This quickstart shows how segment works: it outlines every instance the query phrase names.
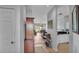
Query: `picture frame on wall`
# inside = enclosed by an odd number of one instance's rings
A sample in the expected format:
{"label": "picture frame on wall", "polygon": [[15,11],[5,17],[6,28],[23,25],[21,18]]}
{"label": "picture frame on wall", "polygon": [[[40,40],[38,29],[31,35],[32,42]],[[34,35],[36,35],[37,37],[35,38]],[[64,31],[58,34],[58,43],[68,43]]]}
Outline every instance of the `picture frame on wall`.
{"label": "picture frame on wall", "polygon": [[48,27],[49,29],[53,29],[53,20],[49,20],[48,23]]}
{"label": "picture frame on wall", "polygon": [[79,6],[77,5],[75,6],[74,7],[72,13],[72,31],[75,33],[79,34]]}

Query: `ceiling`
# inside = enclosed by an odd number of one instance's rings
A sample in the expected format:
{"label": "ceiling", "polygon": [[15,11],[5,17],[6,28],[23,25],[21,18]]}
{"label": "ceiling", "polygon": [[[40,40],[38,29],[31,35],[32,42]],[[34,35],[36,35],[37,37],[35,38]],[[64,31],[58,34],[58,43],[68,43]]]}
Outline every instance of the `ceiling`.
{"label": "ceiling", "polygon": [[[25,7],[28,7],[26,8],[27,10],[27,15],[31,15],[32,13],[32,15],[35,19],[34,20],[35,23],[46,23],[47,21],[46,22],[47,18],[47,13],[55,6],[53,5],[30,5]],[[65,16],[68,15],[68,6],[64,5],[58,5],[58,10],[57,15],[58,13],[58,19],[60,19]]]}
{"label": "ceiling", "polygon": [[46,18],[46,16],[48,12],[54,5],[33,5],[31,6],[32,10],[32,16],[35,17],[35,22],[45,22]]}

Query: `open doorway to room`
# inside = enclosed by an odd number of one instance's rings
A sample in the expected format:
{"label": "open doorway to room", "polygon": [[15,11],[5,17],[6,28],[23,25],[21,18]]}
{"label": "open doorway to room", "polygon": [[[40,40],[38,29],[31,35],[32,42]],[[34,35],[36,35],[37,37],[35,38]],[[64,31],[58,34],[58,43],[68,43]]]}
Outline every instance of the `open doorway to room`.
{"label": "open doorway to room", "polygon": [[[46,28],[46,24],[37,23],[33,25],[36,26],[34,28],[35,32],[34,39],[35,43],[34,41],[35,51],[37,53],[44,53],[48,52],[47,49],[47,48],[51,47],[50,42],[50,35],[47,33]],[[49,36],[49,37],[48,38],[48,36]]]}
{"label": "open doorway to room", "polygon": [[[69,33],[69,16],[65,16],[64,19],[61,20],[61,22],[60,21],[58,21],[58,25],[59,27],[57,31],[57,44],[58,45],[57,47],[59,52],[64,52],[64,53],[68,53],[69,52],[69,35],[70,33]],[[64,20],[62,21],[62,20]]]}
{"label": "open doorway to room", "polygon": [[[34,23],[34,18],[27,17],[25,22],[25,40],[24,40],[24,51],[25,53],[47,53],[50,52],[52,49],[49,49],[49,48],[51,48],[51,40],[50,41],[51,37],[50,37],[50,34],[49,34],[46,32],[46,24],[41,24],[41,23]],[[49,51],[49,50],[51,50]],[[49,49],[49,50],[48,49]]]}
{"label": "open doorway to room", "polygon": [[64,53],[68,53],[69,51],[70,46],[69,43],[70,42],[69,39],[69,33],[70,35],[69,30],[69,18],[68,11],[69,13],[68,6],[59,6],[58,10],[57,11],[57,46],[58,52]]}

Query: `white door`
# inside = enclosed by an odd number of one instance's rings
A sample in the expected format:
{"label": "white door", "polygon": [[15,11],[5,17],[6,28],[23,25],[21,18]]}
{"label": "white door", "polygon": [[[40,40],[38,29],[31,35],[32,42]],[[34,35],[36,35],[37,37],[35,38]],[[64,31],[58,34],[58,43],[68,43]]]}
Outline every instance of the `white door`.
{"label": "white door", "polygon": [[0,52],[5,53],[17,52],[16,51],[16,47],[15,43],[16,45],[15,38],[15,28],[16,30],[15,26],[16,22],[15,24],[16,16],[16,14],[15,9],[10,8],[0,7]]}

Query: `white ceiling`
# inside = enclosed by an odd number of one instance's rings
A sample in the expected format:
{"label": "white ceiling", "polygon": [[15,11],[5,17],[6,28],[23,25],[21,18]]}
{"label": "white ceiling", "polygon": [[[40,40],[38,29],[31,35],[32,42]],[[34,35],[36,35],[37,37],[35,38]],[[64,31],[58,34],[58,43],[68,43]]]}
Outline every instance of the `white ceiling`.
{"label": "white ceiling", "polygon": [[32,16],[35,17],[35,22],[45,22],[47,20],[46,17],[46,16],[48,12],[53,6],[54,5],[48,5],[50,6],[44,5],[33,5],[31,6],[32,10]]}
{"label": "white ceiling", "polygon": [[[25,14],[30,15],[32,14],[32,17],[36,18],[34,20],[35,23],[46,23],[47,18],[47,14],[50,10],[50,9],[54,7],[54,5],[29,5],[31,6],[26,6],[27,8],[26,7],[27,13]],[[57,11],[58,15],[58,19],[60,19],[65,16],[68,15],[68,6],[64,5],[58,5],[58,13]],[[62,15],[59,15],[59,13],[62,13]]]}

